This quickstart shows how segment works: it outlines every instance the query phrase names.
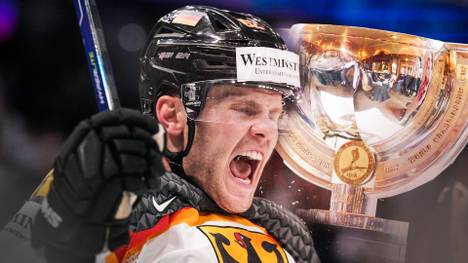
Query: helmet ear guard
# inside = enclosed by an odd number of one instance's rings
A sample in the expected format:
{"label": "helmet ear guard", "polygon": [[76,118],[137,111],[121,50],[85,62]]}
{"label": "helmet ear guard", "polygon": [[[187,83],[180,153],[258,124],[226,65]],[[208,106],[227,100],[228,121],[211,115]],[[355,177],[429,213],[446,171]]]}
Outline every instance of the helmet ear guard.
{"label": "helmet ear guard", "polygon": [[192,120],[196,120],[198,116],[204,107],[209,89],[209,86],[205,85],[197,85],[193,83],[188,84],[183,84],[181,87],[181,92],[180,96],[188,119]]}

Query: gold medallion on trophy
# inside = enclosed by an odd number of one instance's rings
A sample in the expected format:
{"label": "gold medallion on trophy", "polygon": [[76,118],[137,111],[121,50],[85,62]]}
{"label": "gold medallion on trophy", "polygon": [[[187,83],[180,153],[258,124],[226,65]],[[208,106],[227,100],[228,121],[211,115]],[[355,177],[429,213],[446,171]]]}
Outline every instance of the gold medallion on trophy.
{"label": "gold medallion on trophy", "polygon": [[335,157],[334,162],[335,171],[338,177],[344,182],[356,186],[366,182],[370,179],[373,174],[375,167],[375,162],[373,153],[371,153],[370,149],[361,141],[350,141],[341,146],[338,151]]}

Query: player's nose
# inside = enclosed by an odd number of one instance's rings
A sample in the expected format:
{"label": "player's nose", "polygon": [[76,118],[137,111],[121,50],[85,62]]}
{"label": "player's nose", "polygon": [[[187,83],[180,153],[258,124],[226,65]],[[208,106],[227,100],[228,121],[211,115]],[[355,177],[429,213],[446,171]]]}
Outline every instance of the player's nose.
{"label": "player's nose", "polygon": [[258,138],[270,139],[274,139],[277,137],[278,133],[278,127],[277,122],[268,118],[264,118],[255,122],[254,122],[250,128],[250,133],[254,136]]}

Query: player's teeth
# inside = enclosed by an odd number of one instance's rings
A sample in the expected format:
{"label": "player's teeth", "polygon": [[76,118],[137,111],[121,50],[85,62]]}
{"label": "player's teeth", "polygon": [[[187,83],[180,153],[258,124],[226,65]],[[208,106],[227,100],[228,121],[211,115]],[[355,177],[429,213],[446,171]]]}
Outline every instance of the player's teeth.
{"label": "player's teeth", "polygon": [[[263,157],[261,153],[256,151],[248,151],[246,152],[245,152],[241,154],[240,155],[240,156],[244,156],[252,160],[256,160],[259,161],[263,159]],[[239,156],[235,158],[240,158]]]}

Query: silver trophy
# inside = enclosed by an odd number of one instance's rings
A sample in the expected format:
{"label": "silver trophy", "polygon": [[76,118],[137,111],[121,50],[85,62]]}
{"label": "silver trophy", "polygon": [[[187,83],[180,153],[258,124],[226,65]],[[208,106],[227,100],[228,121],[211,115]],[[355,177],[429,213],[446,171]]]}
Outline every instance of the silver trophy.
{"label": "silver trophy", "polygon": [[420,37],[386,31],[355,27],[314,24],[296,24],[289,31],[290,40],[301,58],[304,93],[297,106],[297,111],[284,117],[281,126],[289,128],[280,131],[280,137],[277,150],[286,165],[299,176],[314,184],[331,191],[330,210],[316,210],[300,211],[300,215],[315,223],[367,231],[376,235],[387,235],[387,240],[369,238],[363,244],[379,255],[375,258],[387,262],[404,262],[408,223],[375,217],[378,199],[393,196],[413,189],[433,179],[452,163],[468,142],[468,45],[448,43]]}

